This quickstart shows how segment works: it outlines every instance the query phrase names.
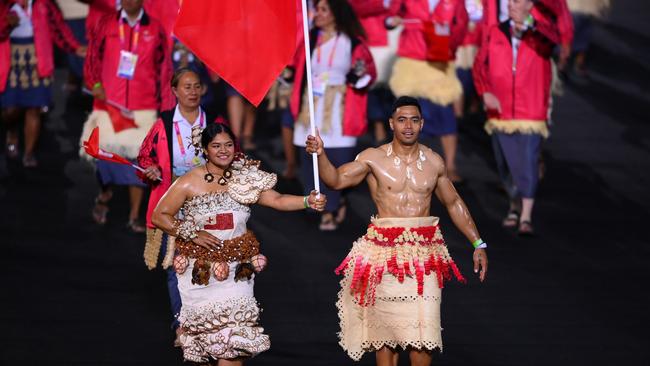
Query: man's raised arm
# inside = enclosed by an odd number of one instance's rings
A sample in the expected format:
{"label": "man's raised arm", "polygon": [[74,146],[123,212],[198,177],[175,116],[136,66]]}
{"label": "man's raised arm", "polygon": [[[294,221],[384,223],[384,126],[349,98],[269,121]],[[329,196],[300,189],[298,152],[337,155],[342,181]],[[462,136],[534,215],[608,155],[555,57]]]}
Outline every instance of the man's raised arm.
{"label": "man's raised arm", "polygon": [[[339,190],[355,186],[362,182],[370,171],[368,165],[360,159],[344,164],[337,169],[328,159],[324,149],[323,142],[318,133],[317,136],[308,136],[306,144],[306,150],[308,154],[316,153],[318,156],[318,167],[321,179],[330,189]],[[360,156],[364,155],[368,150],[360,153]]]}

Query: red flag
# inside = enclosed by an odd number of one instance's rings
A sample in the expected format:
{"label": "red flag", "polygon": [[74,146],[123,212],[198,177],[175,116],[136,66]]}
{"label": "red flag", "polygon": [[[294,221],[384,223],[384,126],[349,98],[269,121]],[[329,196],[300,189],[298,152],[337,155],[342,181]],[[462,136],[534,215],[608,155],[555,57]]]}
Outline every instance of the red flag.
{"label": "red flag", "polygon": [[258,105],[281,72],[291,62],[296,46],[296,0],[184,0],[174,30],[175,36],[209,67],[253,104]]}
{"label": "red flag", "polygon": [[109,161],[127,165],[133,165],[130,161],[119,155],[109,152],[107,152],[99,148],[99,130],[96,126],[91,133],[88,140],[83,142],[83,146],[87,154],[97,159]]}

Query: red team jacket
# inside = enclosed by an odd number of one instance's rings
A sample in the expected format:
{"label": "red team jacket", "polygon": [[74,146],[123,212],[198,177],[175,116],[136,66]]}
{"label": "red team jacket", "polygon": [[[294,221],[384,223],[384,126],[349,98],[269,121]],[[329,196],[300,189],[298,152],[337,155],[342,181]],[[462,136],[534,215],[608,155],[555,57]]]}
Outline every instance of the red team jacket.
{"label": "red team jacket", "polygon": [[433,13],[429,12],[429,4],[428,0],[392,0],[390,7],[390,14],[400,16],[404,21],[404,27],[400,36],[398,55],[404,57],[420,60],[426,60],[427,46],[425,40],[422,23],[416,21],[429,21],[433,18],[437,18],[441,21],[450,24],[450,38],[449,40],[450,56],[452,60],[458,47],[462,42],[466,34],[468,22],[468,16],[465,7],[464,0],[440,0]]}
{"label": "red team jacket", "polygon": [[475,61],[473,69],[473,75],[476,88],[479,95],[490,92],[499,99],[502,111],[488,110],[488,117],[503,120],[524,120],[545,121],[547,117],[551,79],[551,70],[550,59],[554,46],[560,40],[557,28],[548,15],[544,16],[538,13],[535,17],[535,25],[533,30],[529,30],[524,33],[518,51],[517,62],[513,66],[513,56],[511,40],[511,28],[508,21],[493,25],[487,29],[486,36]]}
{"label": "red team jacket", "polygon": [[350,5],[351,5],[360,21],[367,35],[367,44],[372,47],[377,46],[379,47],[388,45],[388,32],[385,26],[385,20],[389,13],[388,9],[384,7],[384,0],[349,0]]}
{"label": "red team jacket", "polygon": [[[566,0],[539,0],[535,5],[532,12],[532,16],[540,16],[543,14],[552,14],[552,18],[559,32],[559,38],[558,43],[564,45],[571,45],[573,38],[573,20],[569,9]],[[486,29],[494,25],[499,23],[500,2],[505,0],[483,0],[484,11],[483,18]]]}
{"label": "red team jacket", "polygon": [[[145,12],[140,22],[140,32],[136,48],[134,42],[135,27],[131,28],[128,24],[124,24],[124,46],[119,35],[119,25],[122,21],[118,12],[104,16],[97,25],[95,35],[90,41],[87,58],[84,68],[85,82],[90,89],[95,83],[101,82],[104,87],[107,99],[131,110],[158,110],[172,108],[175,104],[170,85],[173,69],[165,30],[159,22],[152,18]],[[122,48],[128,51],[136,53],[138,57],[134,78],[130,80],[116,76]]]}

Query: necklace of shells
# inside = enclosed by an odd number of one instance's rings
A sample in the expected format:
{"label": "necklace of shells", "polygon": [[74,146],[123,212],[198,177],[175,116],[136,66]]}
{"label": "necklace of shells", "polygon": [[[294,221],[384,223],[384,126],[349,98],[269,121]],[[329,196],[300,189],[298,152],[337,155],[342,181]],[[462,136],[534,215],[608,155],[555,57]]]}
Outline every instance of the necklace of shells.
{"label": "necklace of shells", "polygon": [[[223,171],[223,172],[221,176],[217,181],[219,185],[224,186],[227,184],[228,180],[232,177],[232,173],[229,168],[228,168]],[[208,163],[206,162],[205,166],[206,174],[204,175],[204,179],[207,183],[211,183],[213,182],[215,178],[213,174],[208,170]]]}
{"label": "necklace of shells", "polygon": [[[397,153],[393,151],[392,144],[390,144],[387,149],[387,158],[394,154],[393,162],[395,167],[400,167],[402,160]],[[418,157],[415,161],[416,163],[416,167],[419,171],[423,171],[422,163],[426,160],[426,157],[421,149],[418,149]],[[413,173],[411,165],[414,162],[410,159],[404,159],[406,167],[406,175],[409,179],[412,177]]]}

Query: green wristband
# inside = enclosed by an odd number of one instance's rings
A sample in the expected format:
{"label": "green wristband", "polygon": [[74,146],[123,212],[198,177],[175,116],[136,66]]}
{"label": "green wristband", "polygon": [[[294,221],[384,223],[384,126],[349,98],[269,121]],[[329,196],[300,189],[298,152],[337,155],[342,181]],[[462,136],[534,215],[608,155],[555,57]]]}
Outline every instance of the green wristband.
{"label": "green wristband", "polygon": [[93,85],[93,89],[96,89],[102,87],[102,83],[100,82],[98,82]]}
{"label": "green wristband", "polygon": [[303,202],[304,204],[304,208],[309,210],[310,206],[308,202],[308,197],[310,196],[304,196]]}
{"label": "green wristband", "polygon": [[473,242],[472,241],[472,245],[475,249],[479,247],[483,242],[483,240],[479,238],[480,239],[478,239]]}

